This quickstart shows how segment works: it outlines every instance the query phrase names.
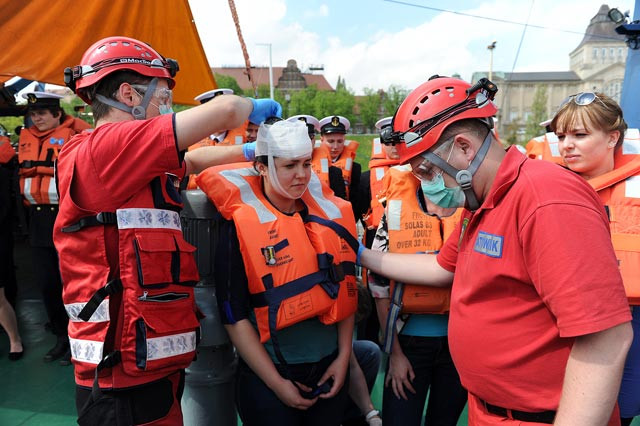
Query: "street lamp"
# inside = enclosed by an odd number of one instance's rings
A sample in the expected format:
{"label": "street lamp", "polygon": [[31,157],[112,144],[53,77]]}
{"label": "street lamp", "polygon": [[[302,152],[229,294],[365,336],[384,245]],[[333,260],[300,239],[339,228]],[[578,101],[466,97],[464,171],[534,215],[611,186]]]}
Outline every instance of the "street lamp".
{"label": "street lamp", "polygon": [[487,48],[490,52],[490,61],[488,77],[489,80],[492,81],[492,77],[493,59],[493,52],[496,46],[497,41],[494,40],[491,44],[487,46]]}
{"label": "street lamp", "polygon": [[272,44],[270,43],[259,43],[256,45],[264,46],[268,46],[269,50],[269,79],[270,93],[270,97],[273,101],[274,97],[273,76],[272,61]]}

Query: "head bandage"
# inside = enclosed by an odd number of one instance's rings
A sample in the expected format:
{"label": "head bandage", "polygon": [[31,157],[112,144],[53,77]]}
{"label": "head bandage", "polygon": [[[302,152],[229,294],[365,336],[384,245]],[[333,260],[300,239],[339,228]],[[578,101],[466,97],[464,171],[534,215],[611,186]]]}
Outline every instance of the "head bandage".
{"label": "head bandage", "polygon": [[256,157],[263,156],[267,156],[268,160],[267,164],[268,168],[269,178],[274,190],[282,196],[291,199],[295,199],[281,185],[277,177],[275,164],[273,158],[276,157],[289,160],[310,159],[312,155],[312,146],[309,142],[308,129],[305,123],[301,121],[292,122],[286,121],[279,121],[271,125],[265,124],[261,124],[258,131],[256,142]]}

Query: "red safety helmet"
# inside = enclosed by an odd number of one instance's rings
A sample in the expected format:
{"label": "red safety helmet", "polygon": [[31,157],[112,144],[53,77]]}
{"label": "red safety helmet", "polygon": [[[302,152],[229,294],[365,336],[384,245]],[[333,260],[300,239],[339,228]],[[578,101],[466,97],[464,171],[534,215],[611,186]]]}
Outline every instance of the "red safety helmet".
{"label": "red safety helmet", "polygon": [[84,89],[95,84],[108,75],[118,70],[130,70],[151,78],[163,78],[168,80],[169,89],[175,86],[174,78],[179,68],[177,61],[170,59],[166,59],[147,44],[132,38],[121,36],[114,36],[105,38],[95,43],[87,49],[82,58],[80,65],[65,69],[64,74],[65,84],[90,105],[92,100],[87,97]]}
{"label": "red safety helmet", "polygon": [[454,78],[435,76],[412,91],[402,103],[394,116],[392,126],[384,129],[381,133],[382,139],[391,142],[405,142],[398,144],[399,163],[406,163],[412,158],[435,145],[445,128],[457,121],[470,118],[487,119],[497,114],[497,108],[492,101],[498,88],[486,78],[481,79],[473,86],[462,80]]}

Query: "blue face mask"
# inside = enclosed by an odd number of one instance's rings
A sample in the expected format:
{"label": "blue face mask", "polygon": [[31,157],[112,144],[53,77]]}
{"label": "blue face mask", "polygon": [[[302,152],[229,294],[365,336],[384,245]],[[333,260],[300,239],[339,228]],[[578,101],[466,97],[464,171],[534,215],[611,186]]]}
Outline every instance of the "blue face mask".
{"label": "blue face mask", "polygon": [[460,186],[449,188],[445,186],[444,180],[441,174],[437,174],[431,181],[421,180],[421,188],[424,195],[435,204],[444,208],[455,208],[464,206],[465,200],[465,195]]}
{"label": "blue face mask", "polygon": [[171,105],[161,104],[157,107],[160,115],[170,114],[174,112]]}

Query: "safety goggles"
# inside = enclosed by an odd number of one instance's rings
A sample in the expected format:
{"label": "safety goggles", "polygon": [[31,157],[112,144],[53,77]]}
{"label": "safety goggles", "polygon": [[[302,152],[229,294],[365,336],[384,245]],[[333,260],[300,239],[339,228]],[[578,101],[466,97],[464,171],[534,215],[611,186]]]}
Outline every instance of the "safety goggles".
{"label": "safety goggles", "polygon": [[[172,90],[167,88],[156,88],[154,91],[153,96],[159,100],[163,104],[168,105],[172,105]],[[147,85],[132,84],[131,86],[142,96],[144,97],[148,89]]]}
{"label": "safety goggles", "polygon": [[[419,163],[410,162],[412,170],[412,174],[420,181],[431,181],[436,178],[437,175],[441,175],[442,171],[436,167],[427,159],[421,156],[416,157],[423,160]],[[454,145],[453,142],[454,137],[443,143],[439,148],[433,151],[434,154],[443,159],[443,153],[450,145],[449,152],[445,161],[448,163],[452,154]]]}
{"label": "safety goggles", "polygon": [[595,93],[591,92],[581,92],[570,96],[563,100],[560,105],[559,109],[563,108],[564,106],[573,101],[576,105],[581,106],[585,106],[590,104],[597,100],[602,103],[602,105],[606,108],[608,107],[604,103]]}
{"label": "safety goggles", "polygon": [[393,142],[398,143],[405,143],[409,146],[421,140],[422,136],[440,124],[459,114],[471,109],[482,107],[488,102],[493,100],[498,90],[496,85],[486,78],[482,78],[475,84],[466,90],[466,96],[464,100],[445,109],[437,113],[431,117],[416,124],[405,132],[399,132],[393,131],[393,124],[382,129],[380,135],[381,143],[389,144]]}

